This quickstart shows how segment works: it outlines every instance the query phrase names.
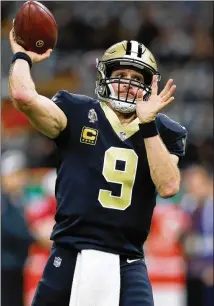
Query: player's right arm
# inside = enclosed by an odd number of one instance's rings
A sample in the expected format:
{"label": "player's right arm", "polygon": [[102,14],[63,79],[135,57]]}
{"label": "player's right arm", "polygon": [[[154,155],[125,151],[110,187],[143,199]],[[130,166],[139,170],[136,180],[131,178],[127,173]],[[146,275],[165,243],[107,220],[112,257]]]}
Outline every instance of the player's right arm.
{"label": "player's right arm", "polygon": [[[31,77],[29,65],[27,61],[21,59],[17,59],[12,66],[10,71],[9,80],[9,94],[12,101],[15,107],[16,108],[27,116],[34,127],[38,129],[42,133],[51,138],[56,138],[60,133],[66,127],[67,123],[67,118],[63,111],[52,101],[46,97],[38,94],[36,90],[35,85]],[[51,53],[51,50],[45,51],[47,52],[41,55],[31,52],[27,51],[15,42],[13,35],[13,29],[10,33],[10,40],[11,46],[13,53],[19,52],[23,52],[27,54],[31,59],[33,63],[42,61],[49,57]]]}

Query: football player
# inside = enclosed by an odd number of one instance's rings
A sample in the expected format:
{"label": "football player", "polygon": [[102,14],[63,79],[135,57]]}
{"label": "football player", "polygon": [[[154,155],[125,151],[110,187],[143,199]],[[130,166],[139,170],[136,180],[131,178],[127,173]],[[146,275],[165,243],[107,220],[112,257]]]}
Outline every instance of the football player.
{"label": "football player", "polygon": [[[151,286],[144,259],[143,245],[148,235],[157,193],[162,197],[171,197],[178,192],[180,184],[180,176],[178,162],[185,152],[186,128],[159,112],[173,101],[176,87],[170,78],[162,91],[158,94],[158,84],[160,77],[155,59],[150,51],[142,44],[135,41],[122,41],[109,48],[97,63],[97,77],[96,88],[97,100],[86,96],[73,94],[63,90],[58,92],[51,100],[37,92],[30,73],[31,63],[43,61],[51,55],[51,49],[42,55],[26,51],[15,42],[11,30],[10,37],[11,47],[14,54],[9,78],[10,96],[15,107],[27,116],[31,122],[38,130],[52,139],[56,144],[59,154],[56,185],[57,210],[55,218],[56,222],[50,238],[54,241],[51,254],[38,287],[33,303],[34,306],[103,305],[138,306],[154,306]],[[110,254],[115,254],[119,257],[120,285],[120,295],[118,301],[108,302],[111,289],[105,296],[105,301],[92,304],[90,299],[77,303],[69,302],[76,262],[78,257],[85,250],[95,250]],[[92,274],[87,286],[94,280]],[[108,275],[102,275],[106,282]]]}

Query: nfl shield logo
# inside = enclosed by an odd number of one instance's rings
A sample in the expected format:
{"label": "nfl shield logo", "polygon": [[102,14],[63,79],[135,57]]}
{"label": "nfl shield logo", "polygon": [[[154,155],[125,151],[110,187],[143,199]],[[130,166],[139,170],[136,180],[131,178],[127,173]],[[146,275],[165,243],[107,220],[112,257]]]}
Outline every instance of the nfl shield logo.
{"label": "nfl shield logo", "polygon": [[119,135],[119,136],[122,141],[126,140],[126,138],[127,136],[125,132],[121,131]]}
{"label": "nfl shield logo", "polygon": [[60,267],[62,260],[63,259],[59,257],[55,257],[54,260],[53,266],[54,265],[56,267]]}
{"label": "nfl shield logo", "polygon": [[97,121],[98,121],[97,115],[94,109],[90,109],[88,115],[89,120],[90,118],[89,122],[94,123]]}

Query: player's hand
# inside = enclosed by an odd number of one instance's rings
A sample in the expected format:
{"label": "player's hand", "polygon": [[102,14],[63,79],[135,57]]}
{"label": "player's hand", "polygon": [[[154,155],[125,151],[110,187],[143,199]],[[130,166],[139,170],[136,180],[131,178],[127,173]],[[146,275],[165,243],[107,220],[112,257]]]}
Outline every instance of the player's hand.
{"label": "player's hand", "polygon": [[38,54],[34,52],[28,51],[27,51],[21,46],[16,42],[15,37],[14,31],[12,27],[12,30],[10,31],[9,38],[11,46],[11,47],[13,54],[18,53],[16,52],[21,52],[25,53],[31,58],[32,62],[32,63],[39,62],[40,62],[48,58],[50,55],[52,51],[52,49],[48,49],[45,53],[41,54]]}
{"label": "player's hand", "polygon": [[171,79],[170,78],[164,88],[158,96],[157,92],[158,94],[158,85],[157,76],[153,76],[152,90],[151,95],[148,100],[148,101],[137,102],[136,108],[136,112],[139,119],[141,123],[147,123],[153,121],[158,113],[158,112],[171,103],[174,99],[173,95],[175,91],[177,85],[173,85],[173,80]]}

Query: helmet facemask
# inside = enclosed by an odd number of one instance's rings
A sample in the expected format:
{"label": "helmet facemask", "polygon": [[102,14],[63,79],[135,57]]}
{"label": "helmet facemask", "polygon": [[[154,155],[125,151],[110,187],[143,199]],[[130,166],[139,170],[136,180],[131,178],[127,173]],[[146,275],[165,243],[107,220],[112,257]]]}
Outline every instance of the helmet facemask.
{"label": "helmet facemask", "polygon": [[[99,99],[103,101],[111,103],[111,104],[114,109],[123,113],[131,113],[136,110],[136,106],[137,98],[139,90],[143,90],[143,101],[147,101],[151,93],[152,78],[155,73],[148,67],[144,66],[136,60],[129,60],[122,58],[116,58],[118,59],[107,61],[99,61],[97,60],[98,80],[96,83],[96,87],[95,91]],[[144,81],[139,81],[132,79],[121,77],[112,77],[111,75],[114,70],[121,69],[126,68],[135,70],[144,76]],[[120,93],[120,84],[127,84],[127,92],[126,96],[122,97]],[[129,91],[131,87],[137,88],[135,96],[132,98],[128,97]],[[116,94],[112,84],[117,84],[118,87],[117,94]]]}

